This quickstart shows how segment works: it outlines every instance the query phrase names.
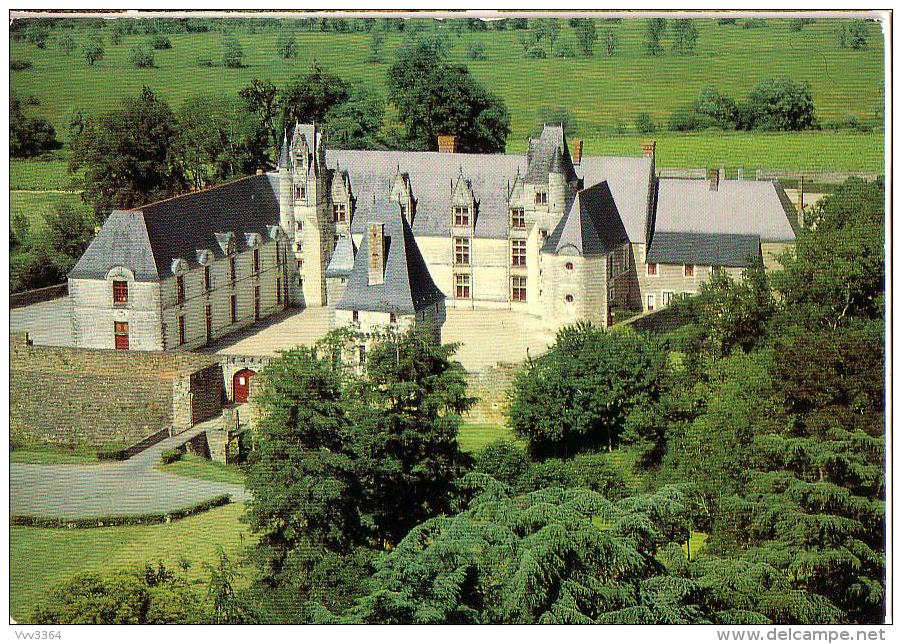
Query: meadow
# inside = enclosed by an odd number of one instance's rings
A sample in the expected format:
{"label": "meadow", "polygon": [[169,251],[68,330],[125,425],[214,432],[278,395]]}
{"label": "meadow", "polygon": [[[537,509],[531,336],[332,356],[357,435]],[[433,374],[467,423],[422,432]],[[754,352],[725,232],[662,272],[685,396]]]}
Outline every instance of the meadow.
{"label": "meadow", "polygon": [[[243,504],[230,504],[205,513],[167,524],[156,525],[63,530],[10,526],[10,614],[16,620],[26,620],[35,606],[59,584],[80,573],[107,573],[113,570],[134,568],[161,561],[169,568],[180,571],[179,562],[183,559],[191,563],[186,576],[200,586],[209,576],[203,565],[215,563],[220,545],[233,562],[240,561],[243,549],[251,543],[248,528],[238,520],[245,510]],[[250,567],[240,567],[244,576],[240,583],[245,586],[249,581]],[[206,588],[200,587],[202,596]]]}
{"label": "meadow", "polygon": [[36,192],[32,191],[11,191],[10,196],[10,218],[20,213],[25,215],[28,220],[32,232],[40,231],[45,225],[44,215],[53,212],[58,205],[68,205],[81,212],[87,216],[91,214],[91,208],[83,202],[80,195],[75,193]]}
{"label": "meadow", "polygon": [[[671,53],[669,33],[665,40],[666,54],[656,58],[643,52],[644,21],[626,19],[618,23],[599,23],[600,36],[593,57],[525,59],[517,31],[469,32],[443,28],[452,61],[469,67],[476,78],[505,101],[512,119],[507,151],[523,152],[527,136],[541,123],[541,110],[564,107],[575,121],[575,135],[585,139],[587,154],[638,154],[639,140],[653,136],[659,141],[660,165],[698,167],[718,165],[813,171],[882,171],[884,70],[883,44],[879,24],[870,23],[868,48],[858,51],[839,48],[836,34],[841,23],[836,20],[818,20],[792,32],[788,20],[768,20],[763,28],[745,29],[740,24],[722,25],[711,19],[697,20],[699,34],[697,51],[690,56]],[[235,33],[244,51],[243,68],[202,67],[200,59],[220,60],[223,35],[215,32],[171,34],[172,49],[155,51],[156,68],[136,69],[127,61],[130,48],[149,42],[150,35],[126,36],[119,45],[105,44],[106,56],[91,68],[78,50],[68,55],[54,45],[53,34],[45,51],[23,41],[11,42],[11,58],[31,60],[32,68],[11,72],[11,90],[22,96],[35,96],[41,104],[27,107],[29,113],[49,117],[64,140],[68,137],[67,120],[76,109],[92,114],[110,110],[124,96],[137,94],[146,84],[177,108],[190,95],[221,92],[232,94],[255,78],[268,79],[280,87],[315,64],[348,80],[359,83],[385,98],[385,76],[406,33],[386,33],[378,62],[370,62],[370,34],[297,31],[291,21],[283,21],[278,28]],[[666,132],[638,135],[633,124],[638,114],[647,112],[661,128],[674,110],[694,100],[701,88],[710,84],[740,100],[761,80],[779,75],[809,82],[820,121],[829,122],[852,116],[879,129],[867,134],[825,131],[799,134],[720,133],[716,132],[682,135]],[[276,43],[282,33],[294,33],[298,46],[298,57],[288,61],[278,57]],[[608,57],[603,44],[605,28],[614,29],[618,39],[617,54]],[[577,49],[573,30],[562,21],[560,44]],[[484,59],[471,61],[467,52],[474,41],[483,44]],[[75,28],[72,35],[80,45],[90,38],[86,30]],[[386,128],[396,126],[396,114],[386,111]]]}

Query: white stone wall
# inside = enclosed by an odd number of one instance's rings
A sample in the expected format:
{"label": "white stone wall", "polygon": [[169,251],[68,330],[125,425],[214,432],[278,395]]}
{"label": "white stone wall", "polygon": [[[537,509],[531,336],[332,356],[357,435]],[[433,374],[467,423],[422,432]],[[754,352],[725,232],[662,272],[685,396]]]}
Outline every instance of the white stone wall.
{"label": "white stone wall", "polygon": [[[69,297],[75,345],[86,348],[114,349],[114,321],[127,322],[129,331],[129,347],[133,350],[162,350],[160,291],[158,282],[136,282],[131,271],[123,267],[111,269],[105,280],[69,279]],[[113,280],[125,280],[128,284],[128,304],[113,306]]]}
{"label": "white stone wall", "polygon": [[606,257],[583,257],[574,251],[570,253],[563,252],[559,255],[553,254],[544,254],[542,259],[543,273],[542,319],[547,329],[554,331],[583,320],[605,327],[607,308]]}
{"label": "white stone wall", "polygon": [[[177,289],[175,275],[160,282],[164,345],[165,349],[194,349],[207,344],[206,327],[206,305],[212,306],[212,339],[214,340],[255,323],[254,296],[256,287],[260,287],[260,320],[285,308],[284,290],[286,278],[278,265],[275,240],[264,240],[259,247],[259,273],[253,273],[253,251],[249,250],[236,254],[236,280],[232,284],[228,257],[217,258],[211,266],[212,291],[206,292],[204,286],[204,271],[202,267],[196,267],[184,274],[185,290],[185,302],[177,304]],[[185,316],[185,344],[179,344],[178,316]],[[237,297],[237,322],[231,323],[231,297],[234,293]],[[282,303],[278,303],[277,282],[281,277],[283,293]]]}

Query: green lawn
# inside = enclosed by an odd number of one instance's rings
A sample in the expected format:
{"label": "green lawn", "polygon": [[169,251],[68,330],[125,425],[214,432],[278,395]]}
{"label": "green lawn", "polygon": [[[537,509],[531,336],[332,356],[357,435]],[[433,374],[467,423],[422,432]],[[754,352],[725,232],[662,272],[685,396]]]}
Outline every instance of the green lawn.
{"label": "green lawn", "polygon": [[158,467],[159,471],[171,474],[212,481],[239,484],[244,484],[244,474],[241,468],[235,465],[229,465],[212,461],[196,455],[186,454],[178,461]]}
{"label": "green lawn", "polygon": [[[879,126],[883,117],[884,75],[883,43],[879,24],[870,24],[868,49],[857,51],[840,49],[836,38],[839,20],[818,19],[798,33],[790,30],[788,20],[768,19],[764,29],[744,29],[739,25],[718,25],[714,19],[698,20],[698,48],[694,55],[680,56],[670,53],[670,34],[665,39],[666,55],[657,58],[643,54],[643,20],[625,19],[618,23],[598,23],[600,37],[591,58],[524,59],[516,31],[463,32],[458,36],[447,26],[443,27],[453,62],[468,65],[475,77],[503,99],[511,112],[512,128],[508,149],[522,152],[527,135],[538,125],[540,109],[565,105],[577,122],[577,136],[587,139],[587,154],[639,152],[634,123],[637,115],[645,112],[662,125],[675,109],[693,100],[703,86],[712,85],[740,100],[762,79],[785,75],[810,83],[818,117],[824,122],[852,115]],[[149,36],[127,36],[120,45],[105,44],[106,57],[91,68],[77,52],[67,56],[51,42],[44,51],[25,41],[11,42],[11,58],[32,60],[32,68],[11,73],[11,90],[21,96],[36,96],[41,105],[27,107],[28,113],[49,117],[62,138],[68,138],[67,121],[74,109],[93,114],[111,109],[124,96],[136,95],[147,84],[177,108],[189,96],[204,93],[234,93],[255,78],[268,79],[282,87],[292,76],[306,72],[314,61],[342,77],[365,85],[386,98],[385,77],[405,34],[387,34],[380,63],[368,63],[370,36],[364,33],[297,32],[299,58],[285,62],[275,54],[280,31],[294,31],[290,21],[283,21],[278,28],[237,32],[244,51],[244,68],[200,67],[198,58],[221,59],[221,33],[171,34],[172,49],[155,52],[157,67],[138,71],[127,62],[130,48],[149,42]],[[823,133],[806,135],[704,134],[689,137],[658,133],[660,164],[702,167],[710,164],[784,169],[882,171],[882,136]],[[608,28],[614,29],[620,42],[615,56],[606,56],[603,32]],[[485,60],[469,60],[467,50],[475,40],[485,45]],[[576,49],[573,30],[562,20],[561,41]],[[91,36],[86,27],[73,29],[73,36],[80,45]],[[623,127],[635,136],[611,135]],[[389,110],[386,120],[390,126],[396,117]]]}
{"label": "green lawn", "polygon": [[68,161],[63,159],[37,160],[29,159],[10,159],[10,190],[63,190],[68,191],[75,190],[74,181],[75,177],[67,173],[68,167]]}
{"label": "green lawn", "polygon": [[57,205],[67,204],[87,215],[91,213],[90,207],[82,202],[80,195],[76,194],[66,194],[31,192],[10,192],[10,217],[23,212],[29,220],[32,231],[39,231],[45,226],[44,215],[52,212]]}
{"label": "green lawn", "polygon": [[463,424],[459,431],[458,440],[461,450],[468,452],[473,452],[481,450],[489,444],[501,440],[507,440],[522,445],[526,444],[514,434],[512,430],[505,426],[500,426],[488,424]]}
{"label": "green lawn", "polygon": [[[34,606],[59,584],[80,573],[89,572],[103,573],[162,560],[167,565],[176,569],[180,558],[185,557],[192,563],[187,576],[193,579],[204,579],[208,576],[202,564],[214,562],[218,546],[222,546],[232,561],[238,561],[242,550],[251,542],[247,527],[238,521],[244,510],[242,504],[230,504],[202,514],[168,524],[140,526],[63,530],[10,526],[10,609],[12,617],[25,621]],[[249,568],[244,568],[243,584],[248,582]]]}
{"label": "green lawn", "polygon": [[10,452],[10,462],[19,463],[50,464],[79,464],[94,463],[98,461],[97,456],[95,451],[32,449],[16,449]]}

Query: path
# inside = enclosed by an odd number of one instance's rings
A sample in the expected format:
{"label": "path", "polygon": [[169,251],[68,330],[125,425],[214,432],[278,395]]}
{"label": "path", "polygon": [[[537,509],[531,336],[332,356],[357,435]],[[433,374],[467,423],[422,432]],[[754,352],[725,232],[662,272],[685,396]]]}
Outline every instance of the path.
{"label": "path", "polygon": [[190,430],[166,439],[125,461],[87,465],[42,465],[18,463],[10,463],[10,514],[15,515],[45,516],[64,518],[85,518],[171,512],[223,494],[230,494],[233,501],[244,501],[251,497],[241,485],[200,480],[161,472],[154,470],[162,451],[182,444],[207,429],[219,419],[197,425]]}

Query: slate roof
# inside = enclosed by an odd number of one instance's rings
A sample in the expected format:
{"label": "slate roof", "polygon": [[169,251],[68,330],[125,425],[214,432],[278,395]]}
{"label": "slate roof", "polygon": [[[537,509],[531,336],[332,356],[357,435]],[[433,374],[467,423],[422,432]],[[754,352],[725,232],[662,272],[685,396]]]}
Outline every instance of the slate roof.
{"label": "slate roof", "polygon": [[628,236],[622,221],[608,183],[602,182],[576,193],[578,194],[567,214],[563,217],[542,248],[543,252],[558,253],[568,246],[573,246],[582,256],[593,256],[604,255],[628,240]]}
{"label": "slate roof", "polygon": [[[472,189],[478,202],[474,234],[478,238],[507,239],[509,214],[507,192],[519,169],[522,174],[527,162],[523,155],[385,151],[327,150],[327,163],[333,168],[337,162],[349,174],[352,190],[357,202],[351,229],[353,234],[362,234],[370,218],[381,216],[373,204],[373,194],[380,198],[387,193],[398,170],[409,172],[415,205],[415,215],[412,226],[415,235],[448,237],[451,231],[451,200],[453,183],[460,173],[472,181]],[[651,159],[646,157],[583,157],[580,170],[585,179],[585,185],[607,182],[631,241],[644,243]]]}
{"label": "slate roof", "polygon": [[577,178],[562,126],[551,126],[545,125],[539,137],[530,138],[528,144],[526,182],[536,184],[547,184],[549,171],[564,173],[568,182]]}
{"label": "slate roof", "polygon": [[336,308],[343,310],[359,310],[410,314],[443,300],[445,296],[434,283],[415,240],[413,233],[405,218],[401,217],[399,205],[383,198],[377,202],[386,241],[384,279],[382,284],[369,285],[368,272],[368,234],[364,236],[344,293]]}
{"label": "slate roof", "polygon": [[647,253],[647,262],[667,264],[689,264],[734,267],[747,267],[752,259],[760,257],[760,239],[759,235],[695,233],[658,231],[654,235]]}
{"label": "slate roof", "polygon": [[655,234],[665,231],[670,232],[746,235],[758,235],[762,241],[793,241],[796,237],[797,214],[778,182],[743,180],[721,180],[717,190],[710,190],[708,179],[660,179],[655,220]]}
{"label": "slate roof", "polygon": [[353,241],[350,236],[340,235],[326,271],[326,278],[348,277],[353,269],[355,256],[355,251]]}
{"label": "slate roof", "polygon": [[70,273],[69,277],[103,279],[112,266],[123,265],[133,270],[137,281],[153,281],[171,276],[172,261],[180,257],[192,268],[198,265],[197,250],[209,250],[217,257],[225,256],[216,238],[216,233],[234,232],[238,251],[248,250],[245,233],[258,233],[264,240],[269,237],[268,226],[279,225],[278,175],[264,174],[251,176],[212,188],[171,198],[126,211],[114,211]]}

